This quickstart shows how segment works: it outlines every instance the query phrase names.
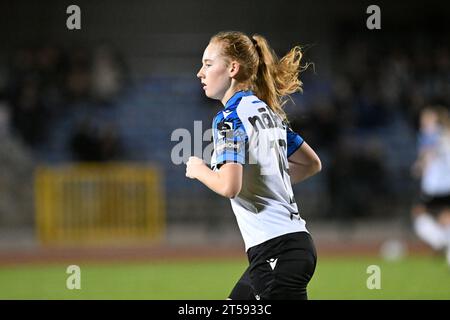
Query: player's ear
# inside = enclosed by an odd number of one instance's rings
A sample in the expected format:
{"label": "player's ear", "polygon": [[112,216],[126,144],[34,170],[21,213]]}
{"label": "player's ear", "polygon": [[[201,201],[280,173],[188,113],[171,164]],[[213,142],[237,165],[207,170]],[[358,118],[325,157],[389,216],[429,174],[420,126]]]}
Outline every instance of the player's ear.
{"label": "player's ear", "polygon": [[229,66],[229,73],[230,77],[234,78],[238,73],[240,68],[240,66],[239,62],[235,61],[232,61]]}

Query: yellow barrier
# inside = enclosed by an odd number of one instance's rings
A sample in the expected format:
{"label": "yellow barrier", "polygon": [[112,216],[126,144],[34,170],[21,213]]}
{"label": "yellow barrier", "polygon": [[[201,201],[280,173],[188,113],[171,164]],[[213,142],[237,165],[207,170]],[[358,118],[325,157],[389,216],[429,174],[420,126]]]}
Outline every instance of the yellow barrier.
{"label": "yellow barrier", "polygon": [[162,181],[158,170],[153,167],[123,164],[79,164],[50,167],[38,167],[35,176],[35,201],[37,234],[42,244],[102,244],[125,243],[140,241],[155,241],[161,239],[165,232],[165,210],[164,193],[161,189]]}

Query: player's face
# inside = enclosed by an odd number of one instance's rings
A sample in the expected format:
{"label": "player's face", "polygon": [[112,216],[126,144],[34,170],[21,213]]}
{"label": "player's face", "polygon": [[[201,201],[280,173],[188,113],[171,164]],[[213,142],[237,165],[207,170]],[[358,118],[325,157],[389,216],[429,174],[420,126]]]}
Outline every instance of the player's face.
{"label": "player's face", "polygon": [[213,99],[222,100],[226,92],[230,87],[232,78],[230,77],[228,64],[225,59],[221,54],[221,47],[219,43],[210,43],[205,50],[202,59],[202,66],[197,75],[197,77],[201,80],[206,96]]}
{"label": "player's face", "polygon": [[431,132],[435,130],[438,124],[438,117],[436,113],[434,111],[430,110],[424,110],[421,115],[420,122],[422,132],[423,131]]}

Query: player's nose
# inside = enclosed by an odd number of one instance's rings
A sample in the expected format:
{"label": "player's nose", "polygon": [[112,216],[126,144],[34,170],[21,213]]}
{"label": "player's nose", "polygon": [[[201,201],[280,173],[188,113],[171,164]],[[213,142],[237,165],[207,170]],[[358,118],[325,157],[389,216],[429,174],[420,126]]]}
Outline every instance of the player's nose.
{"label": "player's nose", "polygon": [[203,67],[202,69],[201,67],[197,74],[197,78],[201,79],[204,78],[204,75],[202,71]]}

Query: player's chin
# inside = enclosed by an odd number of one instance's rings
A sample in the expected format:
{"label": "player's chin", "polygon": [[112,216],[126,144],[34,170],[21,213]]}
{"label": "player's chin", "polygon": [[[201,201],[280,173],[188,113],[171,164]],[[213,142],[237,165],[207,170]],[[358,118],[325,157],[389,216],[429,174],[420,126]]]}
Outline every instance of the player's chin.
{"label": "player's chin", "polygon": [[218,96],[217,98],[218,94],[217,93],[212,91],[209,89],[205,89],[205,94],[208,98],[218,100]]}
{"label": "player's chin", "polygon": [[208,91],[208,89],[205,89],[205,93],[206,97],[213,99],[215,97],[211,94],[212,93]]}

